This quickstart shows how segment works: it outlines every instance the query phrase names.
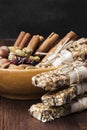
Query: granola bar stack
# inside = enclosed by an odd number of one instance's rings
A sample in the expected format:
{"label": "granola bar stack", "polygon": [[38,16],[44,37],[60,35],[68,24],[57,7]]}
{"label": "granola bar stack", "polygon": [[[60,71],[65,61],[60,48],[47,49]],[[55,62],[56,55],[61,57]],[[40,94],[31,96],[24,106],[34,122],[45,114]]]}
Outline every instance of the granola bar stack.
{"label": "granola bar stack", "polygon": [[[51,70],[51,71],[38,74],[32,78],[32,82],[34,86],[39,87],[48,92],[40,98],[42,102],[31,106],[29,110],[32,116],[43,122],[46,122],[51,121],[57,118],[59,118],[63,116],[69,115],[69,114],[81,111],[85,109],[87,109],[87,94],[86,96],[87,88],[87,65],[86,61],[87,49],[87,39],[85,39],[83,38],[76,41],[68,41],[70,42],[66,45],[64,45],[60,53],[60,54],[56,55],[56,59],[55,60],[55,56],[51,57],[49,56],[47,57],[48,59],[53,58],[49,63],[51,63],[51,65],[56,65],[56,66],[55,70]],[[70,61],[71,59],[68,60],[66,55],[67,54],[62,52],[64,51],[65,52],[68,50],[73,55],[69,55],[69,53],[67,53],[68,54],[68,58],[72,57],[72,62]],[[60,55],[61,54],[62,56],[64,61],[64,54],[65,54],[65,58],[67,59],[67,62],[61,62],[60,66],[59,64],[60,58],[62,59]],[[45,64],[47,67],[48,61],[47,59],[47,64],[44,59],[41,64],[39,65],[43,67]]]}
{"label": "granola bar stack", "polygon": [[51,107],[47,106],[42,103],[39,103],[31,106],[29,110],[32,116],[37,119],[43,122],[46,122],[51,121],[55,119],[59,118],[63,116],[67,116],[68,115],[76,112],[80,112],[86,109],[87,109],[87,97],[85,94],[84,96],[79,98],[76,100],[75,100],[69,104],[66,104],[61,106],[57,106]]}
{"label": "granola bar stack", "polygon": [[63,116],[70,114],[74,112],[81,111],[87,108],[87,106],[85,103],[87,102],[87,98],[85,93],[87,92],[87,65],[85,61],[84,63],[82,62],[76,61],[71,64],[64,64],[60,67],[54,70],[47,72],[42,73],[37,75],[32,78],[32,82],[36,87],[40,87],[48,92],[47,93],[41,97],[41,101],[43,102],[35,105],[32,105],[30,109],[29,110],[32,115],[33,116],[38,119],[44,122],[50,121],[60,117]]}

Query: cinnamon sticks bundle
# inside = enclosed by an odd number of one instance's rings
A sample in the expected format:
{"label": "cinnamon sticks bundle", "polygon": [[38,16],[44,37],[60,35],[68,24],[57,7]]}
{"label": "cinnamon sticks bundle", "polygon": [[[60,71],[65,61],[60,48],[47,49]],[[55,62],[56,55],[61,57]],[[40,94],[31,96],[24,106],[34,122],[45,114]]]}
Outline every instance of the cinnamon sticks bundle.
{"label": "cinnamon sticks bundle", "polygon": [[45,39],[43,36],[39,35],[35,35],[31,37],[31,34],[30,33],[26,33],[23,31],[21,31],[14,44],[15,47],[19,47],[20,49],[24,49],[22,48],[27,47],[33,50],[34,53],[37,54],[41,52],[42,53],[43,51],[44,53],[49,51],[48,50],[52,48],[58,40],[59,39],[59,35],[58,34],[53,32]]}
{"label": "cinnamon sticks bundle", "polygon": [[[39,67],[44,65],[42,64],[46,62],[44,61],[48,61],[49,58],[50,60],[51,55],[49,54],[53,54],[57,48],[61,48],[61,46],[71,40],[75,40],[78,37],[77,34],[72,31],[70,31],[70,32],[66,34],[64,38],[60,40],[59,34],[58,34],[54,32],[53,32],[46,38],[44,38],[44,37],[40,35],[36,35],[32,36],[31,35],[30,33],[27,33],[23,31],[21,31],[14,44],[14,48],[19,48],[19,49],[24,51],[26,53],[31,52],[33,55],[38,56],[39,56],[41,61],[39,65],[38,65]],[[48,64],[47,62],[46,64]]]}

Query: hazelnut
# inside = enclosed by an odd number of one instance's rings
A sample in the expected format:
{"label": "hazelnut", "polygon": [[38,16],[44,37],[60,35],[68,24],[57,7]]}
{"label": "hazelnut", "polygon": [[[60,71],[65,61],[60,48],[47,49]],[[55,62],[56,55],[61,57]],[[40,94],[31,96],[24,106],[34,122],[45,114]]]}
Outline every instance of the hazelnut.
{"label": "hazelnut", "polygon": [[1,48],[7,51],[8,53],[10,51],[8,47],[6,46],[1,46],[0,48]]}
{"label": "hazelnut", "polygon": [[8,47],[5,46],[1,46],[0,49],[0,57],[5,58],[7,58],[9,54],[9,50]]}
{"label": "hazelnut", "polygon": [[1,58],[3,59],[0,59],[0,67],[3,68],[7,68],[10,64],[9,60],[5,58]]}

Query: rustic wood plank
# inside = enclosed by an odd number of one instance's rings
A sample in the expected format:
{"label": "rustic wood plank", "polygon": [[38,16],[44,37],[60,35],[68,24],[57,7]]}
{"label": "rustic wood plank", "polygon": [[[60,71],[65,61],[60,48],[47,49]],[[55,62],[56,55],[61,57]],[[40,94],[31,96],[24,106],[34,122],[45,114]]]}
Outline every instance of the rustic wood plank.
{"label": "rustic wood plank", "polygon": [[0,104],[0,130],[36,130],[34,129],[43,130],[87,130],[87,111],[86,111],[79,113],[67,116],[68,117],[64,117],[48,123],[43,123],[37,120],[30,116],[29,111],[28,113],[28,108],[34,103],[38,102],[36,101],[32,101],[34,100],[28,101],[21,101],[13,100],[2,98],[1,97]]}

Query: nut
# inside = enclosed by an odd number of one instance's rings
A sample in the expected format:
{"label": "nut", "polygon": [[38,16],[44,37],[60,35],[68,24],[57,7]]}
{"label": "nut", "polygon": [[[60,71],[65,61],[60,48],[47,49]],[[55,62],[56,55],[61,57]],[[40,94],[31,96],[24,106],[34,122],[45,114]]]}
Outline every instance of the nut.
{"label": "nut", "polygon": [[8,68],[9,69],[20,69],[18,70],[23,69],[24,69],[24,67],[15,65],[14,64],[10,64]]}
{"label": "nut", "polygon": [[16,59],[16,57],[14,53],[15,52],[10,52],[8,58],[10,61],[14,59]]}
{"label": "nut", "polygon": [[15,54],[19,56],[24,57],[25,55],[25,54],[22,50],[18,49],[16,51],[15,49]]}
{"label": "nut", "polygon": [[6,46],[1,46],[0,48],[1,48],[9,52],[10,51],[8,47]]}
{"label": "nut", "polygon": [[15,46],[10,46],[9,48],[10,52],[16,52],[14,51],[20,48]]}
{"label": "nut", "polygon": [[36,69],[36,67],[31,65],[29,65],[24,68],[26,69]]}
{"label": "nut", "polygon": [[33,53],[33,50],[31,48],[27,47],[23,48],[24,53],[29,56]]}
{"label": "nut", "polygon": [[10,64],[9,60],[5,58],[1,58],[3,59],[0,59],[0,67],[3,68],[7,68]]}
{"label": "nut", "polygon": [[40,57],[38,56],[30,56],[29,59],[30,61],[34,61],[39,62],[40,61]]}
{"label": "nut", "polygon": [[9,54],[10,51],[9,50],[7,46],[1,46],[0,49],[0,57],[5,58],[7,58]]}
{"label": "nut", "polygon": [[21,64],[20,63],[19,68],[21,67],[22,68],[23,67],[25,69],[35,69],[36,67],[31,65]]}

